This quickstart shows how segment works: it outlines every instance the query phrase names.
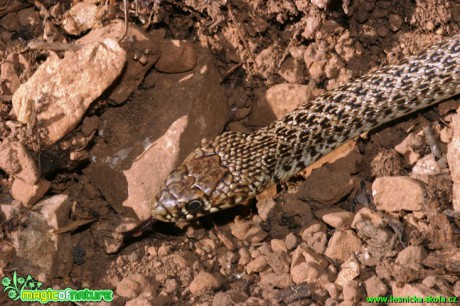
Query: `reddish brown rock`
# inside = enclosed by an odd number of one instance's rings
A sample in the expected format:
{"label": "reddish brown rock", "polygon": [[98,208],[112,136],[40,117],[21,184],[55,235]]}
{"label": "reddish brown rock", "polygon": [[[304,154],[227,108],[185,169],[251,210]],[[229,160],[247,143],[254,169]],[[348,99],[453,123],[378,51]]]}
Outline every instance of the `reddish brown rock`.
{"label": "reddish brown rock", "polygon": [[460,113],[458,113],[452,117],[452,126],[454,131],[453,134],[452,139],[448,146],[447,158],[452,177],[453,185],[452,192],[453,190],[453,201],[452,199],[454,210],[460,213],[460,162],[459,158],[460,154]]}
{"label": "reddish brown rock", "polygon": [[211,274],[207,272],[203,271],[200,271],[194,278],[189,287],[190,291],[193,295],[197,295],[202,293],[206,291],[218,289],[221,285],[219,281]]}
{"label": "reddish brown rock", "polygon": [[402,210],[415,211],[422,211],[425,200],[425,188],[420,181],[406,177],[380,177],[375,180],[372,186],[372,191],[377,209],[389,212],[397,212]]}
{"label": "reddish brown rock", "polygon": [[357,259],[353,256],[350,256],[347,261],[344,262],[340,267],[340,271],[335,282],[338,285],[343,287],[346,284],[354,279],[359,276],[361,270],[360,268],[360,264]]}
{"label": "reddish brown rock", "polygon": [[[193,46],[190,42],[177,40],[163,40],[160,45],[160,49],[161,55],[159,59],[155,64],[155,68],[159,71],[165,73],[181,73],[193,70],[197,63],[197,55],[195,50]],[[202,69],[208,69],[206,67],[202,67]],[[203,70],[202,73],[207,72]]]}
{"label": "reddish brown rock", "polygon": [[336,231],[329,241],[327,248],[325,251],[325,255],[332,259],[337,261],[342,262],[347,259],[349,255],[360,250],[362,245],[361,240],[350,230],[345,231]]}
{"label": "reddish brown rock", "polygon": [[265,257],[267,258],[266,259],[267,263],[272,269],[275,273],[287,273],[289,272],[289,268],[290,258],[287,252],[281,251],[277,252],[271,253]]}
{"label": "reddish brown rock", "polygon": [[265,256],[260,256],[249,262],[246,266],[246,271],[248,274],[257,273],[263,271],[267,265],[267,262]]}
{"label": "reddish brown rock", "polygon": [[[331,205],[336,203],[345,196],[351,192],[354,186],[353,181],[350,174],[328,164],[318,169],[315,169],[306,179],[299,188],[298,194],[301,199],[322,203],[326,205]],[[310,186],[316,186],[315,188],[311,188]]]}
{"label": "reddish brown rock", "polygon": [[354,217],[354,214],[348,211],[335,207],[327,208],[315,211],[315,216],[320,219],[327,224],[333,227],[341,230],[345,230],[350,228]]}
{"label": "reddish brown rock", "polygon": [[364,281],[364,285],[366,290],[367,296],[371,296],[375,297],[380,296],[384,296],[386,293],[388,289],[386,286],[377,276],[374,275]]}
{"label": "reddish brown rock", "polygon": [[71,7],[71,9],[64,14],[63,19],[61,23],[63,28],[67,33],[75,36],[79,35],[83,32],[87,31],[92,28],[97,24],[98,20],[98,6],[92,3],[84,2],[80,2]]}
{"label": "reddish brown rock", "polygon": [[13,107],[18,121],[32,125],[38,124],[42,129],[46,130],[46,137],[42,140],[49,145],[59,140],[76,126],[91,103],[109,87],[122,71],[126,61],[126,53],[115,40],[107,39],[103,41],[91,43],[74,52],[68,51],[63,59],[52,53],[46,60],[35,72],[31,78],[17,89],[13,96]]}
{"label": "reddish brown rock", "polygon": [[422,246],[409,246],[399,252],[395,262],[400,265],[405,266],[416,265],[422,262],[425,257],[428,255]]}
{"label": "reddish brown rock", "polygon": [[350,281],[343,285],[343,296],[345,301],[348,302],[356,303],[361,299],[361,295],[358,281],[352,280],[354,281]]}

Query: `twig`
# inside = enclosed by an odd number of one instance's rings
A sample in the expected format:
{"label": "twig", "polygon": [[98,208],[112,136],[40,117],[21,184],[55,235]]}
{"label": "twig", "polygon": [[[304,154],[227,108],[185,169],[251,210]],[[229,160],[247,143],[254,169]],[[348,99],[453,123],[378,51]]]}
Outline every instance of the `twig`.
{"label": "twig", "polygon": [[278,301],[281,302],[288,304],[292,303],[296,301],[308,298],[311,296],[311,291],[307,283],[302,283],[298,285],[294,285],[287,288],[279,291],[276,296]]}
{"label": "twig", "polygon": [[221,80],[220,83],[221,84],[226,81],[226,79],[232,75],[236,70],[243,66],[243,62],[239,62],[241,63],[235,65],[226,71]]}
{"label": "twig", "polygon": [[436,137],[435,138],[435,133],[432,125],[430,122],[430,124],[423,128],[426,136],[427,141],[434,156],[440,167],[443,169],[447,168],[447,164],[445,159],[444,158]]}
{"label": "twig", "polygon": [[83,47],[83,45],[79,44],[73,44],[54,42],[42,42],[32,41],[28,43],[28,47],[31,49],[49,50],[58,51],[76,51]]}
{"label": "twig", "polygon": [[299,33],[300,32],[300,28],[298,29],[297,29],[291,38],[289,43],[284,52],[282,57],[278,63],[276,67],[276,71],[277,73],[280,68],[282,63],[283,63],[287,56],[289,52],[289,50],[292,45],[295,38]]}
{"label": "twig", "polygon": [[236,27],[238,33],[242,41],[245,48],[248,52],[255,66],[258,67],[257,63],[255,59],[254,55],[248,45],[243,35],[243,33],[238,21],[236,19],[231,6],[232,5],[228,4],[228,11],[230,16]]}
{"label": "twig", "polygon": [[125,25],[124,32],[122,36],[119,40],[118,42],[120,43],[125,37],[128,31],[128,13],[127,0],[123,0],[124,8],[124,21]]}

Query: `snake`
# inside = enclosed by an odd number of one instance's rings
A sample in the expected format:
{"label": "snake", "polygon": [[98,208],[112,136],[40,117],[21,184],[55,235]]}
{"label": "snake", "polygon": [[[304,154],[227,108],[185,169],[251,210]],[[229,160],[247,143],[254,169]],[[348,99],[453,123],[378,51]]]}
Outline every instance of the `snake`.
{"label": "snake", "polygon": [[448,99],[460,93],[460,35],[457,34],[432,45],[417,55],[404,58],[395,64],[378,69],[302,104],[279,120],[251,133],[228,131],[211,140],[207,141],[190,153],[182,163],[170,173],[151,204],[151,220],[170,222],[187,221],[242,204],[246,204],[251,199],[271,186],[294,176],[301,170],[346,142],[383,124]]}

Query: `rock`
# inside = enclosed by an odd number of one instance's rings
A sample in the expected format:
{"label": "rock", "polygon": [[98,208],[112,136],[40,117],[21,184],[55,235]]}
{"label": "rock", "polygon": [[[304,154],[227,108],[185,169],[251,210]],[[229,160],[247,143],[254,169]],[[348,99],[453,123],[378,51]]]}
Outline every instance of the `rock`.
{"label": "rock", "polygon": [[84,2],[79,2],[64,14],[63,19],[61,23],[63,28],[68,34],[72,35],[77,36],[91,29],[97,24],[98,20],[98,13],[99,9],[98,6],[92,3]]}
{"label": "rock", "polygon": [[29,8],[18,11],[18,18],[19,22],[22,27],[27,27],[32,28],[39,25],[41,21],[40,19],[39,12],[37,11],[33,8]]}
{"label": "rock", "polygon": [[345,65],[338,55],[332,55],[327,61],[327,63],[325,67],[325,73],[327,78],[330,79],[336,78],[338,76],[340,69],[344,67]]}
{"label": "rock", "polygon": [[360,264],[354,256],[350,256],[348,260],[341,265],[341,268],[339,273],[335,281],[336,284],[343,287],[349,282],[359,276],[361,270],[360,268]]}
{"label": "rock", "polygon": [[414,166],[410,175],[411,178],[417,179],[424,182],[428,184],[429,182],[429,177],[438,175],[442,173],[442,170],[438,162],[435,158],[433,154],[429,154],[419,159],[418,159]]}
{"label": "rock", "polygon": [[238,260],[238,265],[239,267],[243,267],[247,265],[250,261],[251,259],[251,257],[250,253],[246,247],[244,247],[239,249],[238,253],[240,257],[239,262]]}
{"label": "rock", "polygon": [[300,84],[305,83],[305,65],[303,60],[299,60],[292,57],[288,57],[282,64],[279,69],[278,73],[283,79],[289,83],[294,84]]}
{"label": "rock", "polygon": [[[289,233],[286,237],[285,242],[285,248],[289,250],[293,250],[297,245],[298,244],[298,240],[297,236],[293,233]],[[273,249],[273,245],[272,243],[272,247]],[[275,249],[274,250],[275,252]]]}
{"label": "rock", "polygon": [[267,262],[265,256],[260,256],[249,262],[246,266],[246,271],[248,274],[257,273],[263,271],[267,265]]}
{"label": "rock", "polygon": [[234,222],[230,224],[231,234],[235,237],[240,240],[244,240],[246,234],[251,226],[251,222],[247,220],[239,218],[235,218]]}
{"label": "rock", "polygon": [[402,266],[408,266],[420,264],[425,257],[428,255],[422,246],[409,246],[399,252],[397,257],[395,261],[398,264]]}
{"label": "rock", "polygon": [[256,55],[255,62],[257,68],[257,72],[264,78],[269,78],[273,72],[276,68],[277,58],[278,51],[274,45],[273,45],[263,50],[258,54]]}
{"label": "rock", "polygon": [[17,13],[13,12],[12,13],[6,14],[4,17],[0,18],[0,25],[2,28],[8,30],[6,31],[16,32],[20,30],[20,24],[19,22]]}
{"label": "rock", "polygon": [[320,219],[327,224],[333,227],[341,230],[345,230],[350,228],[354,217],[354,214],[350,212],[336,207],[331,208],[327,208],[315,211],[316,218]]}
{"label": "rock", "polygon": [[[330,205],[334,204],[351,192],[354,186],[353,180],[348,172],[342,171],[339,168],[329,164],[326,165],[318,169],[313,170],[299,188],[298,195],[303,200],[318,202],[326,205]],[[318,186],[312,189],[311,186]]]}
{"label": "rock", "polygon": [[228,106],[226,94],[220,83],[220,76],[213,63],[212,55],[205,51],[200,51],[197,67],[191,72],[180,74],[162,74],[152,71],[145,80],[150,85],[126,104],[118,108],[109,109],[100,118],[100,134],[102,138],[91,150],[93,162],[83,171],[95,184],[107,201],[120,214],[124,207],[132,208],[140,220],[147,219],[150,215],[150,205],[167,176],[191,151],[201,144],[203,138],[209,139],[222,132],[228,117]]}
{"label": "rock", "polygon": [[74,52],[69,51],[63,59],[52,53],[27,82],[23,83],[13,95],[13,107],[18,121],[32,125],[37,124],[47,132],[43,140],[44,144],[51,145],[60,139],[76,126],[91,103],[109,87],[121,72],[126,60],[126,52],[113,40],[107,39],[102,42],[96,42],[85,46]]}
{"label": "rock", "polygon": [[380,177],[375,180],[372,185],[372,193],[377,209],[389,212],[397,212],[402,210],[413,211],[422,211],[425,200],[425,187],[417,180],[401,176],[399,177]]}
{"label": "rock", "polygon": [[338,286],[334,283],[328,282],[330,283],[326,283],[324,287],[327,291],[332,299],[337,299],[339,296],[340,292]]}
{"label": "rock", "polygon": [[325,66],[327,62],[326,60],[321,60],[317,61],[314,61],[309,68],[309,73],[311,77],[311,79],[315,81],[317,83],[319,83],[324,79],[325,75]]}
{"label": "rock", "polygon": [[460,213],[460,161],[458,157],[460,156],[460,113],[458,113],[452,117],[452,123],[451,125],[454,131],[451,142],[448,144],[447,151],[447,158],[452,179],[453,183],[453,189],[452,187],[453,195],[453,209]]}
{"label": "rock", "polygon": [[159,59],[155,64],[155,69],[160,72],[167,73],[181,73],[186,72],[192,70],[196,66],[197,62],[197,55],[193,46],[190,42],[177,40],[164,40],[160,45],[160,49],[161,55]]}
{"label": "rock", "polygon": [[351,225],[351,228],[356,229],[357,224],[359,223],[366,222],[370,222],[374,227],[381,228],[385,227],[386,222],[383,219],[381,215],[377,212],[372,210],[367,207],[362,207],[356,214]]}
{"label": "rock", "polygon": [[0,145],[0,168],[4,170],[9,174],[29,185],[33,185],[39,182],[40,178],[40,174],[37,166],[34,159],[30,155],[26,148],[20,142],[14,141],[4,140]]}
{"label": "rock", "polygon": [[364,285],[366,290],[367,296],[373,296],[375,297],[380,296],[384,296],[387,292],[388,289],[384,283],[375,275],[374,275],[364,281]]}
{"label": "rock", "polygon": [[27,183],[20,179],[14,179],[13,183],[10,191],[13,198],[17,200],[27,207],[31,207],[34,204],[44,196],[48,190],[51,184],[48,180],[41,180],[37,183],[32,185]]}
{"label": "rock", "polygon": [[327,6],[329,2],[329,0],[311,0],[311,3],[320,9],[325,9]]}
{"label": "rock", "polygon": [[421,155],[416,150],[425,144],[420,136],[413,133],[410,133],[402,142],[395,146],[395,151],[404,156],[407,161],[410,165],[414,165]]}
{"label": "rock", "polygon": [[399,30],[403,22],[403,20],[401,16],[394,14],[390,14],[389,17],[389,26],[391,31],[396,32]]}
{"label": "rock", "polygon": [[244,240],[250,243],[257,243],[261,242],[267,238],[268,237],[268,233],[261,228],[260,225],[256,224],[258,225],[254,225],[250,228],[249,229],[245,235]]}
{"label": "rock", "polygon": [[306,242],[307,246],[314,250],[316,253],[321,254],[325,252],[327,242],[326,227],[324,223],[314,220],[302,230],[302,240]]}
{"label": "rock", "polygon": [[82,132],[84,136],[90,136],[94,131],[98,130],[99,126],[99,117],[97,116],[88,116],[90,117],[85,117],[82,123],[81,128],[81,132]]}
{"label": "rock", "polygon": [[441,142],[446,144],[450,143],[453,136],[453,129],[448,126],[446,126],[441,129],[439,133],[439,137]]}
{"label": "rock", "polygon": [[[109,99],[112,103],[121,104],[126,101],[144,80],[145,75],[157,61],[160,56],[159,46],[164,42],[155,38],[147,33],[142,29],[131,22],[125,35],[131,39],[123,39],[120,43],[121,47],[126,51],[126,64],[118,79],[116,84],[109,89],[107,93]],[[89,33],[78,40],[77,43],[86,45],[106,39],[110,39],[120,41],[125,31],[125,23],[119,19],[109,23],[105,27],[96,28]]]}
{"label": "rock", "polygon": [[194,278],[189,287],[190,291],[193,295],[197,295],[209,290],[215,290],[219,288],[221,286],[219,281],[211,274],[204,271],[200,271]]}
{"label": "rock", "polygon": [[225,292],[217,292],[213,299],[212,306],[232,306],[236,304],[242,303],[247,300],[248,297],[245,293],[235,289],[231,289]]}
{"label": "rock", "polygon": [[15,250],[13,245],[10,243],[6,241],[0,241],[0,277],[4,277],[4,269],[12,260],[15,254]]}
{"label": "rock", "polygon": [[23,63],[20,63],[20,57],[17,55],[9,54],[6,59],[0,65],[0,79],[3,84],[3,88],[2,90],[4,94],[12,95],[17,89],[21,85],[20,72],[16,70],[18,66],[22,66]]}
{"label": "rock", "polygon": [[276,120],[280,119],[288,113],[294,110],[297,106],[310,100],[322,93],[322,90],[316,89],[315,87],[308,85],[302,85],[285,83],[272,86],[265,93],[259,94],[250,116],[250,126],[265,126]]}
{"label": "rock", "polygon": [[16,251],[16,257],[11,263],[13,266],[20,267],[32,275],[44,274],[46,279],[51,279],[68,276],[72,268],[72,245],[70,233],[55,234],[53,231],[59,230],[67,224],[71,205],[71,201],[67,195],[57,195],[41,201],[35,205],[34,210],[29,210],[25,212],[27,220],[27,228],[20,227],[9,235]]}
{"label": "rock", "polygon": [[303,262],[291,268],[290,272],[292,279],[293,282],[298,285],[304,282],[310,283],[315,282],[319,279],[319,276],[325,271],[318,266],[314,264],[309,264],[305,262]]}
{"label": "rock", "polygon": [[140,282],[136,280],[131,276],[128,276],[124,278],[117,284],[116,288],[116,292],[118,295],[127,299],[133,299],[137,297],[143,290],[143,286],[147,285],[145,280]]}
{"label": "rock", "polygon": [[112,254],[119,251],[123,243],[123,236],[121,233],[133,228],[136,224],[132,218],[124,218],[119,215],[117,215],[110,218],[100,220],[99,222],[94,223],[91,227],[91,231],[97,244],[108,254]]}
{"label": "rock", "polygon": [[126,302],[125,306],[140,306],[149,305],[153,305],[155,301],[151,297],[150,299],[142,295]]}
{"label": "rock", "polygon": [[351,230],[343,231],[338,230],[334,234],[329,241],[329,245],[325,251],[325,255],[332,259],[337,261],[342,262],[350,255],[355,252],[359,251],[362,245],[361,241]]}
{"label": "rock", "polygon": [[[304,30],[301,35],[307,39],[313,39],[318,31],[318,30],[321,25],[321,20],[319,16],[314,16],[313,14],[306,17],[305,26]],[[306,62],[307,65],[310,62]]]}
{"label": "rock", "polygon": [[283,273],[287,273],[289,272],[289,268],[290,258],[287,252],[281,251],[277,252],[271,253],[270,254],[266,256],[266,260],[267,264],[271,267],[274,272],[279,274]]}
{"label": "rock", "polygon": [[306,262],[307,264],[311,264],[314,265],[320,269],[323,270],[328,266],[328,263],[326,259],[321,255],[315,252],[307,246],[305,244],[301,244],[292,254],[291,267],[291,269],[295,266],[301,263]]}
{"label": "rock", "polygon": [[361,295],[358,281],[352,280],[354,281],[350,281],[343,285],[343,294],[344,300],[349,302],[356,303],[361,299]]}
{"label": "rock", "polygon": [[163,288],[166,293],[171,294],[177,291],[179,287],[178,281],[175,279],[167,279],[164,284],[164,288]]}
{"label": "rock", "polygon": [[382,37],[384,37],[388,36],[389,32],[389,30],[387,26],[388,25],[383,24],[377,28],[377,34]]}
{"label": "rock", "polygon": [[[287,273],[264,273],[260,278],[260,284],[263,285],[268,286],[272,288],[276,288],[283,289],[288,287],[293,284],[292,283],[291,276]],[[249,304],[247,305],[251,305],[253,304]],[[259,304],[255,304],[253,305],[257,305]]]}
{"label": "rock", "polygon": [[271,239],[270,241],[270,245],[272,249],[274,252],[278,252],[282,251],[287,252],[287,249],[286,244],[283,240],[279,239]]}

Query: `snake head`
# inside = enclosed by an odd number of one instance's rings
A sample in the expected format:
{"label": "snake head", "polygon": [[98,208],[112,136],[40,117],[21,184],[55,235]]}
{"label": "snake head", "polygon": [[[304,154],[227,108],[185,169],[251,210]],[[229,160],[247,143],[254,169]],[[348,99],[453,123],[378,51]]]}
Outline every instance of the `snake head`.
{"label": "snake head", "polygon": [[203,216],[234,205],[230,201],[222,192],[226,191],[215,187],[221,187],[227,183],[233,182],[233,177],[228,168],[222,165],[219,155],[216,154],[204,155],[202,150],[197,149],[185,160],[183,164],[171,172],[160,190],[152,207],[152,216],[157,219],[168,222],[175,222],[183,220],[189,220]]}

